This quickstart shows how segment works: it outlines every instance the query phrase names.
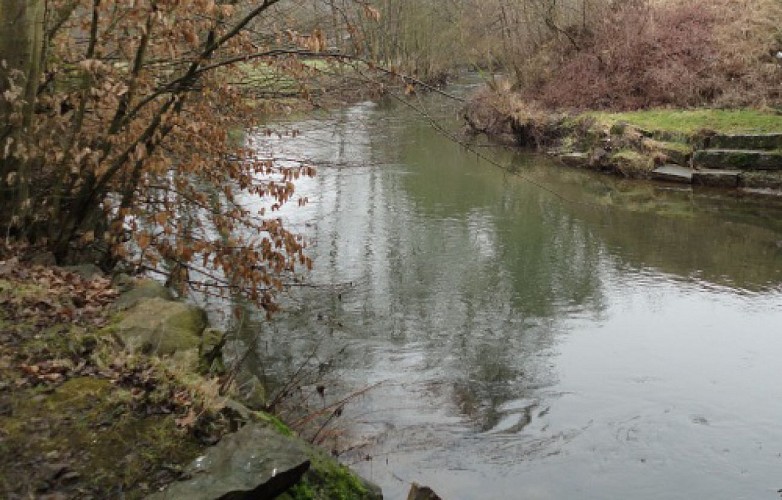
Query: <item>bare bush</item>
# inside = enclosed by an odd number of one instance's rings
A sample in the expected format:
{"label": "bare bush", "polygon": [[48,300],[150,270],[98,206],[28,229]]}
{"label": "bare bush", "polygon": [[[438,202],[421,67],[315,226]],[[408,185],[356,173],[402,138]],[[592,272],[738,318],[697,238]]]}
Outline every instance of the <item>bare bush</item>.
{"label": "bare bush", "polygon": [[[775,24],[780,18],[780,6],[765,0],[743,0],[652,2],[648,0],[627,0],[613,3],[612,8],[606,10],[603,19],[580,37],[583,45],[576,50],[561,43],[548,49],[561,53],[561,61],[527,89],[528,96],[549,107],[560,108],[633,109],[668,105],[684,107],[711,104],[732,106],[779,103],[782,66],[774,59],[776,38],[782,38]],[[739,11],[738,19],[727,18],[724,13]]]}

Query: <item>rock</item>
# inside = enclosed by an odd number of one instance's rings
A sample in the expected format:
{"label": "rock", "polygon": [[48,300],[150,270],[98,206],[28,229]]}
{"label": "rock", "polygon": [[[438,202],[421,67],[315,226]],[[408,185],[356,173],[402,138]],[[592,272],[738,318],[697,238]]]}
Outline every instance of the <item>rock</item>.
{"label": "rock", "polygon": [[126,344],[140,348],[145,351],[163,355],[169,355],[175,352],[191,349],[198,349],[201,343],[201,335],[207,325],[207,316],[203,309],[179,302],[170,301],[159,298],[141,299],[134,307],[126,311],[116,326],[116,332]]}
{"label": "rock", "polygon": [[131,276],[125,273],[118,273],[113,275],[111,281],[111,285],[117,290],[121,293],[126,293],[132,289],[136,282]]}
{"label": "rock", "polygon": [[267,395],[265,386],[260,378],[243,364],[236,373],[236,390],[243,404],[254,410],[262,410],[266,408],[267,400]]}
{"label": "rock", "polygon": [[217,329],[211,328],[207,328],[203,331],[199,348],[199,357],[201,364],[200,369],[206,373],[224,373],[226,369],[224,361],[222,349],[224,344],[225,333]]}
{"label": "rock", "polygon": [[739,181],[740,171],[734,170],[722,170],[704,169],[693,172],[692,177],[692,183],[696,185],[714,187],[724,187],[733,188],[738,187]]}
{"label": "rock", "polygon": [[305,445],[297,439],[285,437],[262,424],[248,424],[237,432],[224,437],[220,443],[208,450],[204,456],[198,458],[188,469],[191,479],[173,484],[165,491],[148,497],[149,500],[176,500],[219,499],[228,500],[273,499],[295,485],[310,468],[310,461]]}
{"label": "rock", "polygon": [[75,274],[79,276],[83,279],[88,281],[98,277],[103,277],[104,273],[96,264],[83,264],[71,266],[64,267],[65,270]]}
{"label": "rock", "polygon": [[685,145],[679,143],[665,142],[661,142],[658,150],[662,153],[673,163],[684,166],[689,164],[692,154],[692,149]]}
{"label": "rock", "polygon": [[[376,485],[354,474],[345,466],[336,461],[333,457],[327,455],[320,449],[309,447],[312,466],[304,476],[304,488],[308,494],[303,497],[315,500],[349,499],[354,500],[383,500],[382,490]],[[293,495],[289,496],[285,495],[279,500],[287,500],[301,497]]]}
{"label": "rock", "polygon": [[[151,279],[142,279],[138,280],[134,280],[129,285],[126,281],[123,286],[129,288],[128,291],[120,295],[114,305],[114,309],[121,311],[131,308],[143,299],[159,298],[169,301],[174,299],[172,292],[167,288],[161,284]],[[121,279],[117,276],[115,282]]]}
{"label": "rock", "polygon": [[598,147],[593,150],[589,158],[589,164],[594,167],[595,166],[601,166],[605,164],[609,157],[609,153],[605,148]]}
{"label": "rock", "polygon": [[589,156],[587,153],[579,152],[571,152],[573,153],[568,153],[557,155],[558,159],[567,166],[572,167],[583,167],[589,164]]}
{"label": "rock", "polygon": [[759,171],[757,172],[744,172],[740,177],[739,182],[741,187],[757,189],[782,190],[782,172],[764,171]]}
{"label": "rock", "polygon": [[408,500],[442,500],[432,489],[426,486],[421,486],[416,483],[412,483],[407,499]]}
{"label": "rock", "polygon": [[688,168],[675,165],[670,164],[659,167],[652,171],[652,179],[661,180],[671,182],[675,182],[688,184],[692,182],[693,174],[693,169]]}
{"label": "rock", "polygon": [[742,150],[720,149],[697,150],[693,156],[693,165],[697,168],[725,169],[732,170],[736,169],[741,170],[782,170],[782,151]]}
{"label": "rock", "polygon": [[739,150],[767,150],[782,149],[782,134],[776,133],[770,134],[745,134],[723,135],[714,135],[708,138],[708,147],[716,149]]}
{"label": "rock", "polygon": [[484,133],[493,137],[513,137],[515,132],[513,126],[513,120],[507,115],[498,111],[496,107],[487,102],[485,98],[478,97],[470,102],[463,111],[463,117],[468,127],[468,130],[474,133]]}
{"label": "rock", "polygon": [[47,267],[56,266],[56,260],[54,255],[52,252],[44,251],[38,251],[30,255],[29,260],[29,265],[35,265]]}

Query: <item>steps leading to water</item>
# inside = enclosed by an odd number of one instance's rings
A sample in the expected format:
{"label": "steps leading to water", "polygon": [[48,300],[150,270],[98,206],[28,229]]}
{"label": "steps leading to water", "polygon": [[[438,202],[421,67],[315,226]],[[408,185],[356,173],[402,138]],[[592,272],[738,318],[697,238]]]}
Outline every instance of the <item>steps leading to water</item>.
{"label": "steps leading to water", "polygon": [[694,152],[692,160],[693,167],[697,169],[720,169],[745,170],[782,170],[782,150],[750,150],[728,149],[702,149]]}
{"label": "steps leading to water", "polygon": [[[782,134],[735,134],[733,135],[715,135],[704,139],[702,148],[694,151],[688,164],[674,165],[664,165],[652,171],[654,179],[705,186],[722,187],[744,187],[754,189],[776,188],[782,180]],[[765,175],[753,175],[757,172],[765,172]]]}
{"label": "steps leading to water", "polygon": [[704,149],[711,149],[740,150],[782,150],[782,134],[777,133],[773,134],[744,134],[716,135],[708,137],[704,142]]}

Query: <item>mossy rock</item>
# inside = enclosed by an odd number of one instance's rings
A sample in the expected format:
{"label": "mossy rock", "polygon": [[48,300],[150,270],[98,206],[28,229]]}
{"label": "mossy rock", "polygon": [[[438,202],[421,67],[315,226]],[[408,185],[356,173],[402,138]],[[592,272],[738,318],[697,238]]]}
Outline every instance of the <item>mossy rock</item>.
{"label": "mossy rock", "polygon": [[131,285],[129,290],[119,296],[113,307],[116,310],[120,311],[129,309],[142,300],[147,299],[157,298],[170,301],[174,299],[173,292],[161,284],[151,279],[142,279],[140,280],[135,280]]}
{"label": "mossy rock", "polygon": [[179,351],[200,348],[202,333],[207,325],[207,315],[203,309],[183,303],[165,300],[160,298],[142,299],[131,309],[122,314],[121,318],[114,328],[114,332],[129,346],[140,348],[144,352],[154,353],[160,355],[169,355]]}
{"label": "mossy rock", "polygon": [[205,373],[220,374],[225,373],[226,369],[222,351],[222,347],[225,335],[223,331],[213,328],[206,328],[202,334],[199,349],[199,369],[201,373]]}
{"label": "mossy rock", "polygon": [[148,500],[179,500],[228,498],[238,500],[247,500],[259,498],[275,498],[297,483],[310,467],[307,444],[298,439],[281,435],[273,427],[251,422],[233,434],[225,436],[220,443],[206,450],[205,454],[194,461],[188,470],[190,479],[172,484],[163,492],[151,496]]}
{"label": "mossy rock", "polygon": [[295,486],[287,493],[279,497],[282,500],[383,500],[383,495],[380,487],[362,478],[354,473],[347,467],[317,448],[309,447],[311,466],[300,483]]}
{"label": "mossy rock", "polygon": [[620,150],[612,154],[610,158],[610,163],[616,171],[628,177],[635,178],[642,178],[649,177],[654,167],[654,163],[650,157],[633,150]]}
{"label": "mossy rock", "polygon": [[104,275],[103,271],[97,265],[88,263],[86,264],[82,264],[64,267],[65,270],[75,274],[79,276],[85,280],[91,280],[97,278],[103,277]]}

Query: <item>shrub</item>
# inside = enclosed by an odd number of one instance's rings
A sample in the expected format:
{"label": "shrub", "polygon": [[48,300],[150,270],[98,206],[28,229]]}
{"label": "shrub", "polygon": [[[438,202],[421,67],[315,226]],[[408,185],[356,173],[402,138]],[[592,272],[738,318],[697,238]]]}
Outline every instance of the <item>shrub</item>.
{"label": "shrub", "polygon": [[635,109],[669,105],[681,107],[709,104],[732,106],[755,104],[779,104],[782,99],[782,64],[773,58],[774,51],[782,48],[782,30],[778,27],[782,8],[772,0],[662,1],[626,0],[613,2],[601,21],[594,25],[578,50],[560,45],[558,49],[564,57],[539,85],[528,89],[528,96],[551,108]]}

